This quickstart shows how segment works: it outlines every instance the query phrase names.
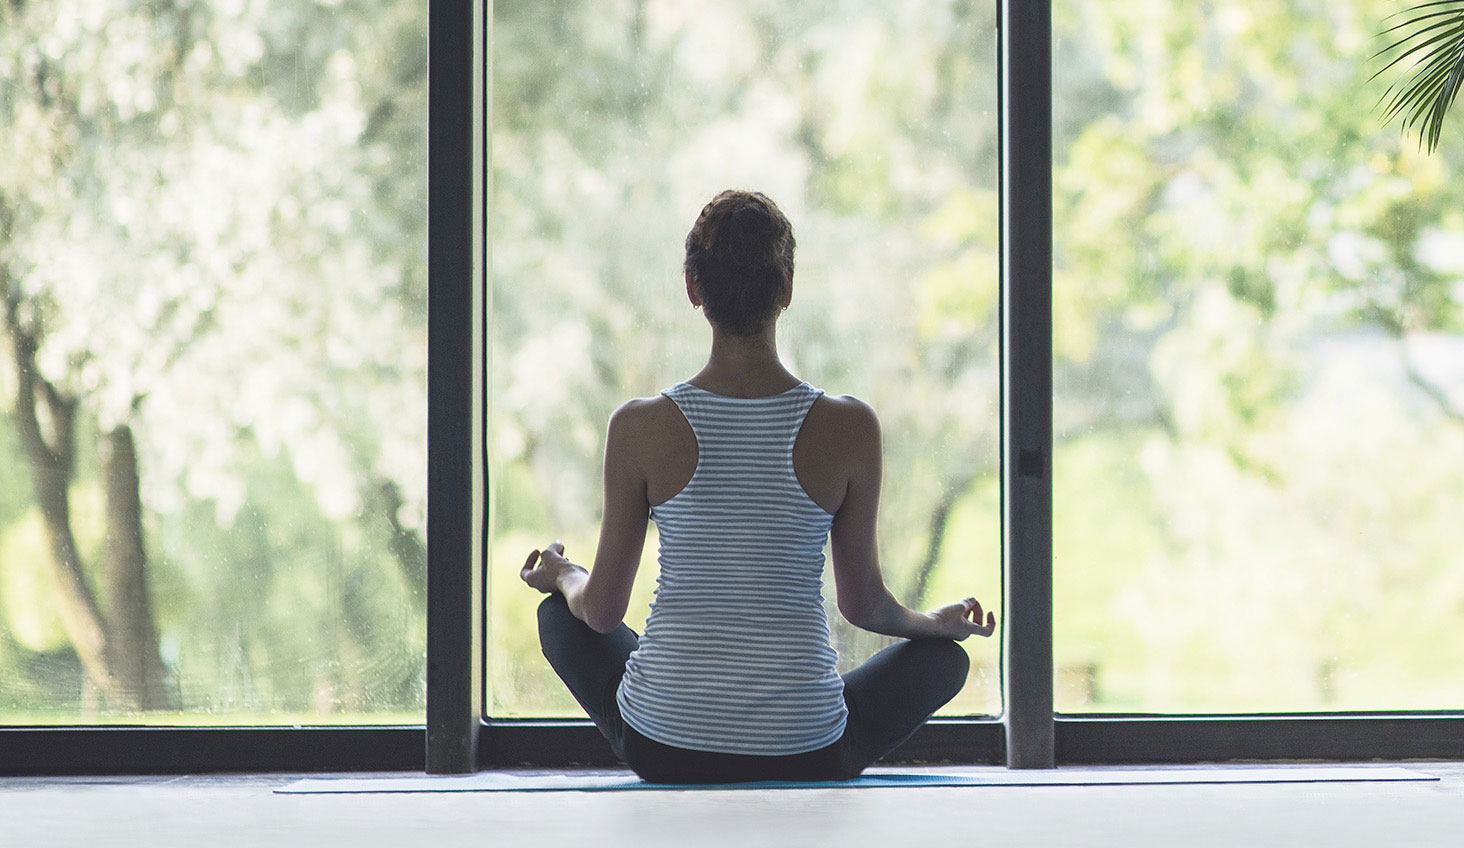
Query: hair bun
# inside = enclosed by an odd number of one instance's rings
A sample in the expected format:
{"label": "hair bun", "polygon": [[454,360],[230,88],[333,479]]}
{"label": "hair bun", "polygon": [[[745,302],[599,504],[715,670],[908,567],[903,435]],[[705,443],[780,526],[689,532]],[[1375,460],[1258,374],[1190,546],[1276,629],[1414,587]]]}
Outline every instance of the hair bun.
{"label": "hair bun", "polygon": [[731,217],[732,229],[741,234],[765,234],[772,226],[772,222],[766,211],[757,205],[745,204],[736,209]]}
{"label": "hair bun", "polygon": [[724,257],[731,265],[746,268],[766,267],[772,263],[773,257],[767,254],[766,249],[761,249],[775,234],[776,228],[767,211],[754,204],[746,204],[735,209],[727,220],[720,247]]}
{"label": "hair bun", "polygon": [[721,193],[705,206],[686,238],[685,270],[705,304],[707,318],[720,327],[737,335],[757,332],[776,316],[778,299],[793,274],[795,245],[790,222],[770,199],[760,193],[732,190]]}

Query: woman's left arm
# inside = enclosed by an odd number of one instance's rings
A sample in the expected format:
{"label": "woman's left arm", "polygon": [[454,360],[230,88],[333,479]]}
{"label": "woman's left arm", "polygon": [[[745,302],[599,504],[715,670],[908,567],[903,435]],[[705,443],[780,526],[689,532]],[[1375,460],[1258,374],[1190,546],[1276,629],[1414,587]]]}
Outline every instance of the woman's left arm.
{"label": "woman's left arm", "polygon": [[[545,592],[558,590],[564,594],[571,612],[599,633],[610,633],[623,622],[644,544],[649,508],[643,459],[647,454],[648,434],[642,401],[636,400],[623,405],[611,416],[607,432],[604,465],[604,504],[599,540],[593,568],[590,572],[564,558],[562,545],[557,544],[531,555],[521,575],[528,584]],[[532,567],[537,557],[540,568]]]}

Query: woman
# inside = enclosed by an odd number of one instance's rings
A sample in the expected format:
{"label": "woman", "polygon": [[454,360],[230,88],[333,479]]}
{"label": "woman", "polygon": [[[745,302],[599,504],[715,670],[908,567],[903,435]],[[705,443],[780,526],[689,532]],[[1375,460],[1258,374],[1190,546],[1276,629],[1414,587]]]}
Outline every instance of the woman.
{"label": "woman", "polygon": [[[666,783],[849,779],[905,741],[964,685],[970,661],[958,642],[971,635],[991,636],[996,622],[973,597],[920,615],[897,602],[883,583],[874,538],[882,466],[880,429],[873,409],[851,396],[830,397],[790,373],[778,359],[775,322],[791,301],[795,242],[788,219],[763,194],[727,190],[706,205],[686,239],[685,284],[691,305],[704,311],[714,333],[709,361],[699,373],[651,398],[631,400],[612,414],[605,443],[603,524],[592,571],[570,562],[559,542],[529,555],[520,576],[532,587],[549,594],[537,611],[542,646],[549,662],[621,758],[645,780]],[[837,672],[821,595],[824,540],[830,540],[839,612],[857,627],[903,639],[842,677]],[[661,576],[643,637],[622,624],[650,518],[658,522]]]}

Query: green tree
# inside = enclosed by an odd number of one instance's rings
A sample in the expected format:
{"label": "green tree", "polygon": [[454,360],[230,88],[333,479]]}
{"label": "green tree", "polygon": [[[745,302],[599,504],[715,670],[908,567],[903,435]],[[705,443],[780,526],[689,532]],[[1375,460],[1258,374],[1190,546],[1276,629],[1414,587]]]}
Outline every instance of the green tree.
{"label": "green tree", "polygon": [[[242,508],[257,513],[262,495],[250,489],[251,467],[284,453],[309,502],[281,512],[282,521],[316,511],[338,527],[357,525],[389,552],[401,572],[402,602],[421,610],[424,441],[425,12],[417,4],[383,1],[337,8],[332,3],[58,2],[9,3],[0,13],[0,119],[10,149],[0,163],[0,285],[11,343],[12,410],[48,533],[55,588],[71,643],[111,711],[184,707],[165,684],[155,605],[173,605],[175,642],[192,643],[227,620],[278,650],[267,617],[248,613],[279,602],[274,588],[252,583],[221,622],[178,610],[201,571],[167,556],[178,549],[178,532],[165,525],[163,545],[147,541],[144,528],[161,520],[156,504],[213,503],[212,519],[227,538]],[[107,538],[93,584],[75,546],[68,491],[77,474],[77,438],[96,438],[106,499]],[[369,646],[375,610],[347,605],[348,627]],[[283,584],[303,577],[283,568],[274,579]]]}

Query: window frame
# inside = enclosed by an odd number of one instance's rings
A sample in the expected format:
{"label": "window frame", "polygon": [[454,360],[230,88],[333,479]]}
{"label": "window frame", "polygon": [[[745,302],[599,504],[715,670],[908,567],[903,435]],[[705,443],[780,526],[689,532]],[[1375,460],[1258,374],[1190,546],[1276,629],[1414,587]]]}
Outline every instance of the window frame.
{"label": "window frame", "polygon": [[[495,767],[615,766],[619,763],[591,722],[583,719],[501,719],[484,716],[483,680],[486,645],[486,349],[491,311],[486,213],[490,192],[491,46],[492,0],[429,0],[428,290],[428,618],[426,724],[384,727],[0,727],[0,773],[32,775],[323,770],[423,770],[446,774]],[[1464,712],[1393,712],[1242,715],[1055,714],[1053,708],[1052,566],[1052,403],[1051,0],[994,0],[998,3],[1001,249],[1002,558],[1005,613],[1001,668],[1005,713],[1001,718],[935,718],[885,762],[941,762],[1045,769],[1060,764],[1187,763],[1232,760],[1464,759]]]}

